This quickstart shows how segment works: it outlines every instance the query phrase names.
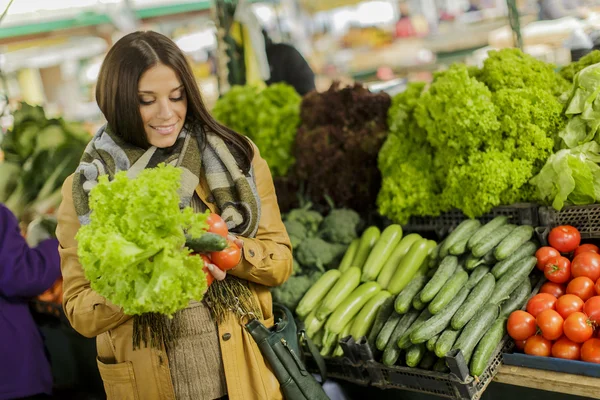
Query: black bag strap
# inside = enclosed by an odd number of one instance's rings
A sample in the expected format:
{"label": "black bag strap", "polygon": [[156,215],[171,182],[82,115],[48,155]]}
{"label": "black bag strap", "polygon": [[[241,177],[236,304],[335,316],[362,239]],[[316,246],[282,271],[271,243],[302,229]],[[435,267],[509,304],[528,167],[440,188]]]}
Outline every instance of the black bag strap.
{"label": "black bag strap", "polygon": [[301,321],[297,321],[298,333],[300,340],[305,342],[307,346],[309,352],[317,365],[317,367],[321,376],[321,385],[327,380],[327,369],[324,358],[321,355],[317,347],[308,336],[305,331],[304,323]]}

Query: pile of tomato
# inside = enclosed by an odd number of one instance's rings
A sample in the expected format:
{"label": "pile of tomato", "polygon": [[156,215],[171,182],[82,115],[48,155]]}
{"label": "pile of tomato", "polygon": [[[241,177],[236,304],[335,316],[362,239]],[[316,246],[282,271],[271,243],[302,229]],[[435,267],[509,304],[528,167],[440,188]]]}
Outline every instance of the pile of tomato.
{"label": "pile of tomato", "polygon": [[550,246],[541,247],[536,253],[537,268],[543,272],[547,280],[540,289],[540,292],[528,301],[526,311],[520,310],[513,312],[509,317],[507,325],[508,333],[515,341],[517,347],[529,355],[549,357],[600,363],[600,250],[595,244],[581,244],[581,233],[573,226],[559,226],[551,230],[548,239]]}

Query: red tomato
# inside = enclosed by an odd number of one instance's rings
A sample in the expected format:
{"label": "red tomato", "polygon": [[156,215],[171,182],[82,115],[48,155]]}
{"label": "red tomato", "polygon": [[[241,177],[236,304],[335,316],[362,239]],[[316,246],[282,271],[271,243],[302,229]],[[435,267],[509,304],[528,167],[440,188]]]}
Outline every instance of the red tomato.
{"label": "red tomato", "polygon": [[597,325],[600,324],[600,296],[594,296],[587,300],[583,308],[583,312],[587,315],[589,319]]}
{"label": "red tomato", "polygon": [[596,282],[595,286],[595,290],[597,295],[600,295],[600,279]]}
{"label": "red tomato", "polygon": [[211,257],[213,264],[217,265],[221,270],[226,271],[235,268],[239,263],[241,259],[241,249],[232,241],[228,239],[228,247],[221,251],[217,252],[212,252]]}
{"label": "red tomato", "polygon": [[535,255],[537,259],[537,268],[543,272],[548,261],[555,258],[560,256],[560,252],[552,247],[545,246],[540,248],[536,251]]}
{"label": "red tomato", "polygon": [[552,343],[548,340],[539,335],[535,335],[530,337],[526,342],[524,350],[525,354],[544,357],[549,357],[551,354]]}
{"label": "red tomato", "polygon": [[597,245],[589,244],[582,244],[575,250],[574,255],[575,256],[576,256],[584,252],[593,252],[599,254],[600,254],[600,250]]}
{"label": "red tomato", "polygon": [[559,314],[565,319],[570,315],[576,312],[582,312],[584,304],[583,300],[579,297],[573,294],[567,294],[558,298],[556,305],[556,309]]}
{"label": "red tomato", "polygon": [[587,277],[582,276],[573,279],[568,285],[566,292],[569,294],[573,294],[579,296],[583,301],[587,301],[590,298],[595,295],[594,281]]}
{"label": "red tomato", "polygon": [[600,363],[600,339],[593,338],[588,340],[582,345],[581,350],[581,360],[587,362],[596,363]]}
{"label": "red tomato", "polygon": [[523,351],[525,347],[526,341],[527,340],[516,340],[518,341],[514,341],[515,345],[519,350]]}
{"label": "red tomato", "polygon": [[586,276],[595,282],[600,278],[600,255],[596,253],[590,252],[585,252],[580,254],[574,258],[571,266],[571,270],[574,277]]}
{"label": "red tomato", "polygon": [[571,277],[571,262],[566,258],[561,256],[556,258],[549,260],[544,269],[544,274],[549,281],[556,283],[564,283],[568,281]]}
{"label": "red tomato", "polygon": [[207,222],[209,226],[208,232],[210,232],[221,236],[227,238],[229,232],[227,226],[225,222],[218,214],[214,213],[210,213],[207,219]]}
{"label": "red tomato", "polygon": [[507,323],[507,327],[508,333],[515,341],[525,340],[532,336],[536,334],[536,321],[534,317],[530,314],[526,312],[521,310],[516,311],[512,312],[508,319]]}
{"label": "red tomato", "polygon": [[201,257],[204,263],[203,271],[205,272],[207,281],[207,287],[211,285],[212,284],[214,280],[214,276],[211,274],[206,265],[211,262],[210,260],[205,254],[201,254]]}
{"label": "red tomato", "polygon": [[564,320],[560,314],[556,311],[552,309],[547,309],[539,314],[536,319],[537,326],[539,327],[544,338],[552,341],[560,338],[563,334],[563,326]]}
{"label": "red tomato", "polygon": [[563,336],[554,343],[552,347],[552,356],[557,358],[573,360],[580,360],[580,355],[581,345],[570,340],[567,337]]}
{"label": "red tomato", "polygon": [[566,287],[565,285],[552,282],[545,282],[541,287],[539,291],[539,293],[547,293],[553,295],[553,296],[558,298],[562,296],[566,293]]}
{"label": "red tomato", "polygon": [[562,225],[564,226],[559,226],[552,229],[548,237],[548,241],[550,245],[557,250],[563,253],[568,253],[574,251],[579,245],[581,240],[581,236],[579,232],[576,228],[566,225]]}
{"label": "red tomato", "polygon": [[539,313],[545,310],[550,309],[555,309],[557,298],[550,294],[546,293],[539,293],[531,298],[528,302],[526,308],[528,313],[530,313],[533,317],[537,317]]}
{"label": "red tomato", "polygon": [[575,312],[568,317],[565,321],[563,328],[565,336],[571,340],[577,343],[582,343],[591,338],[593,334],[593,328],[592,323],[583,312]]}

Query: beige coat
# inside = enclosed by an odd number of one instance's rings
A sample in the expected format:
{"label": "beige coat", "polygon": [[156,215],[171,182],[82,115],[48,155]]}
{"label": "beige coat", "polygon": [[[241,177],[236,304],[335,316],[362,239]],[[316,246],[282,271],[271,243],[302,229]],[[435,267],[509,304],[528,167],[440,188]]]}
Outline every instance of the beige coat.
{"label": "beige coat", "polygon": [[[58,222],[57,235],[60,242],[61,263],[64,282],[64,310],[73,327],[84,336],[97,338],[98,365],[109,400],[174,400],[175,396],[165,349],[142,348],[134,351],[132,347],[133,320],[116,306],[92,290],[78,260],[75,236],[80,226],[73,203],[72,192],[72,175],[63,184],[63,200],[58,212]],[[282,222],[271,175],[267,165],[256,149],[253,164],[257,187],[261,200],[261,216],[256,238],[244,238],[243,259],[239,266],[228,272],[250,282],[250,287],[261,307],[267,327],[273,325],[272,300],[268,286],[276,286],[285,282],[292,272],[292,258],[290,241]],[[276,378],[266,364],[259,349],[253,339],[232,314],[218,329],[229,398],[233,400],[268,399],[281,399],[282,395]],[[202,179],[196,190],[201,200],[214,212],[218,212],[210,194],[206,181]]]}

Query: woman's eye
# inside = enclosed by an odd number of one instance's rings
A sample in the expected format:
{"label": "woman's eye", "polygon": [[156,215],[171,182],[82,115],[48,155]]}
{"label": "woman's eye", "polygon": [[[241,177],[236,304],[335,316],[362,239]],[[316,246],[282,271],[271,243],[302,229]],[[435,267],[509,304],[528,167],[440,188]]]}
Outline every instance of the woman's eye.
{"label": "woman's eye", "polygon": [[176,98],[171,98],[171,101],[178,102],[176,101],[180,101],[184,99],[184,96],[182,95]]}
{"label": "woman's eye", "polygon": [[146,101],[142,99],[140,99],[140,104],[145,105],[149,105],[153,103],[155,101],[151,100],[148,100]]}

